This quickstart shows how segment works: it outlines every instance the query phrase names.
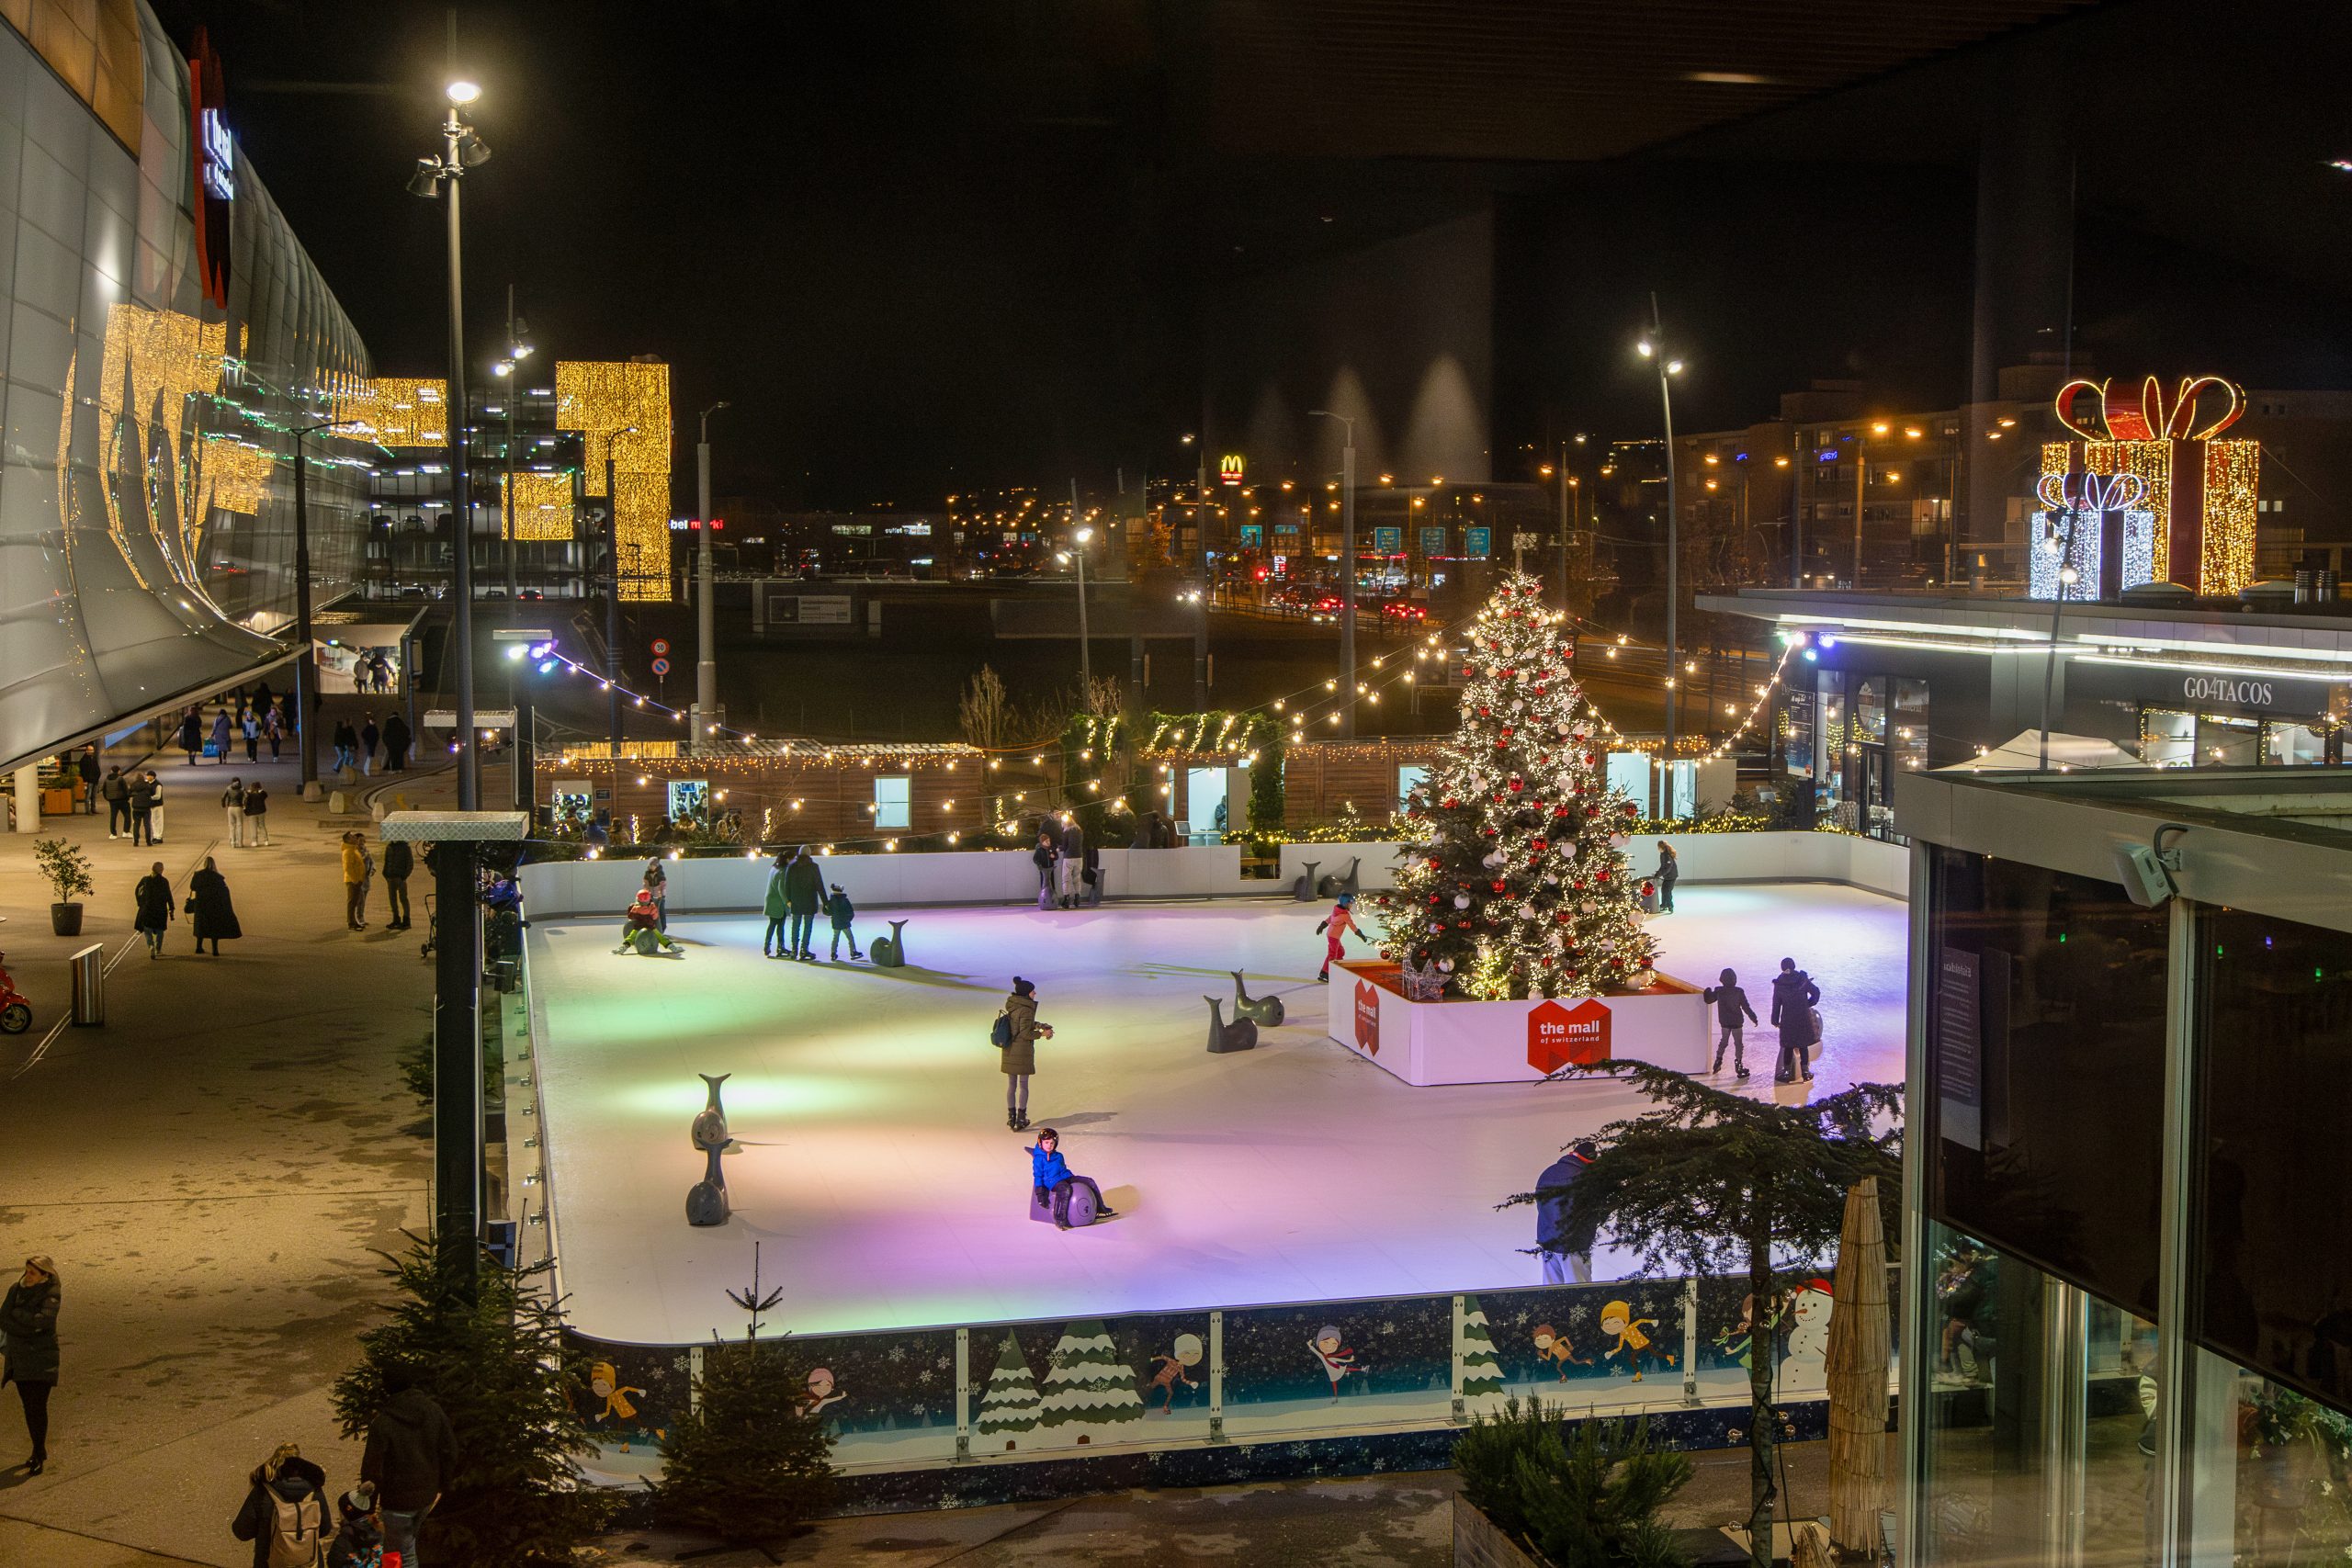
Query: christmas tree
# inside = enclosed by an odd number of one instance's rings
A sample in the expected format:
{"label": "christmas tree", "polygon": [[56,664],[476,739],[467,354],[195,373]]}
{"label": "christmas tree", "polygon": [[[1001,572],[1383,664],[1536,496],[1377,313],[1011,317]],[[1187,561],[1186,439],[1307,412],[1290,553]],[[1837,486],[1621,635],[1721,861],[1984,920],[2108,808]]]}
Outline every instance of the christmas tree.
{"label": "christmas tree", "polygon": [[1004,1437],[1006,1450],[1014,1448],[1017,1435],[1035,1430],[1040,1421],[1041,1401],[1035,1381],[1015,1337],[1008,1330],[983,1396],[975,1429],[982,1438]]}
{"label": "christmas tree", "polygon": [[784,1343],[748,1337],[738,1340],[716,1339],[704,1349],[693,1408],[677,1417],[666,1441],[663,1474],[655,1490],[655,1512],[663,1524],[708,1535],[731,1544],[765,1546],[786,1540],[815,1517],[832,1496],[831,1438],[808,1405],[803,1371]]}
{"label": "christmas tree", "polygon": [[1106,1426],[1141,1419],[1144,1413],[1135,1374],[1101,1321],[1089,1321],[1070,1324],[1053,1351],[1046,1379],[1038,1423],[1046,1428],[1065,1425]]}
{"label": "christmas tree", "polygon": [[1419,969],[1433,967],[1464,995],[1481,999],[1589,995],[1646,986],[1657,946],[1637,918],[1638,879],[1612,842],[1637,817],[1634,802],[1607,786],[1600,723],[1570,672],[1570,655],[1532,578],[1514,571],[1467,628],[1469,679],[1462,694],[1460,728],[1403,808],[1418,835],[1400,858],[1396,891],[1377,897],[1385,919],[1385,954]]}
{"label": "christmas tree", "polygon": [[1486,1316],[1476,1296],[1464,1297],[1464,1311],[1460,1337],[1463,1350],[1461,1393],[1465,1401],[1498,1397],[1504,1394],[1505,1383]]}

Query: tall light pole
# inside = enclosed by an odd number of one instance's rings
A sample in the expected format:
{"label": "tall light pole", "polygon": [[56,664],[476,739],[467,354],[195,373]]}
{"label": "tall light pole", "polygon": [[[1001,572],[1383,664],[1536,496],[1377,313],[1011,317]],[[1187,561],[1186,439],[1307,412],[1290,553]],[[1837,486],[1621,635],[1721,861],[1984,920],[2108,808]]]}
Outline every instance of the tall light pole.
{"label": "tall light pole", "polygon": [[714,575],[710,489],[710,449],[707,424],[711,414],[732,405],[723,399],[701,411],[697,456],[697,632],[698,645],[695,711],[689,749],[699,749],[718,712],[716,680]]}
{"label": "tall light pole", "polygon": [[1091,699],[1091,654],[1085,573],[1086,546],[1094,535],[1091,527],[1077,527],[1072,530],[1073,546],[1070,551],[1063,553],[1060,558],[1067,562],[1074,558],[1077,573],[1080,640],[1080,644],[1082,694],[1090,704]]}
{"label": "tall light pole", "polygon": [[1679,570],[1679,524],[1677,474],[1671,409],[1670,377],[1684,370],[1683,362],[1668,355],[1656,295],[1652,293],[1653,322],[1650,335],[1637,343],[1637,353],[1655,361],[1657,367],[1664,424],[1667,487],[1667,594],[1666,615],[1667,673],[1663,757],[1671,765],[1677,739],[1677,697],[1680,666],[1678,632]]}
{"label": "tall light pole", "polygon": [[515,497],[516,400],[521,391],[518,373],[521,362],[532,353],[532,346],[522,340],[528,331],[516,315],[514,287],[510,281],[507,290],[506,356],[492,366],[492,376],[511,382],[504,400],[506,429],[502,528],[509,617],[518,614],[517,557],[519,538],[519,512]]}
{"label": "tall light pole", "polygon": [[295,546],[293,570],[296,580],[296,630],[299,650],[295,662],[296,685],[295,708],[301,790],[304,799],[314,799],[319,792],[311,708],[317,700],[317,679],[307,526],[307,467],[303,443],[306,437],[359,422],[347,420],[320,422],[294,428]]}
{"label": "tall light pole", "polygon": [[1344,432],[1341,485],[1342,500],[1343,570],[1340,650],[1341,728],[1344,739],[1356,737],[1356,666],[1355,650],[1357,570],[1355,538],[1355,453],[1351,418],[1329,411],[1310,411],[1310,417],[1329,417],[1342,424]]}
{"label": "tall light pole", "polygon": [[448,299],[448,383],[447,402],[448,458],[452,479],[451,509],[456,529],[453,643],[458,751],[458,809],[479,809],[480,773],[473,686],[472,531],[468,482],[466,429],[468,415],[464,350],[460,184],[465,173],[489,160],[491,150],[459,117],[459,107],[478,100],[481,89],[470,81],[458,80],[447,85],[442,156],[421,158],[407,187],[413,195],[446,201]]}

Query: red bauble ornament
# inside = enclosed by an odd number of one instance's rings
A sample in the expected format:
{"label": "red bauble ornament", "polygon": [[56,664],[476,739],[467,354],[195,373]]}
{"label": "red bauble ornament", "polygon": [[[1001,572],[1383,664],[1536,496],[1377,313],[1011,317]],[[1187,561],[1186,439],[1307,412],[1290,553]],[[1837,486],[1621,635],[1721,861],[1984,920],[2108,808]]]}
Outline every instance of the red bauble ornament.
{"label": "red bauble ornament", "polygon": [[[1443,807],[1449,810],[1457,808],[1460,801],[1455,797],[1447,797],[1443,803]],[[1431,862],[1433,867],[1437,863]]]}
{"label": "red bauble ornament", "polygon": [[1481,716],[1489,716],[1491,711],[1488,706],[1481,705],[1477,711]]}
{"label": "red bauble ornament", "polygon": [[1501,880],[1497,880],[1491,884],[1491,890],[1498,895],[1506,892],[1506,883]]}
{"label": "red bauble ornament", "polygon": [[1522,792],[1525,786],[1522,780],[1515,778],[1509,782],[1509,788],[1511,793],[1515,794]]}

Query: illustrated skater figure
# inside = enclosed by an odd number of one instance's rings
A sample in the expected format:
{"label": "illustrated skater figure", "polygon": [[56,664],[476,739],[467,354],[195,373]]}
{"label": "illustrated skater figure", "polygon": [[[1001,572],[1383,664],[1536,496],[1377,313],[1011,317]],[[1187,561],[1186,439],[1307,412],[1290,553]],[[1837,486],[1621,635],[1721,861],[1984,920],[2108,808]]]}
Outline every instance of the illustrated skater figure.
{"label": "illustrated skater figure", "polygon": [[1797,968],[1792,958],[1783,957],[1772,984],[1770,1021],[1779,1030],[1780,1050],[1774,1081],[1783,1084],[1812,1080],[1811,1048],[1816,1042],[1813,1023],[1813,1010],[1820,998],[1820,990],[1805,972]]}
{"label": "illustrated skater figure", "polygon": [[1570,1215],[1573,1185],[1597,1156],[1597,1146],[1591,1139],[1577,1140],[1539,1177],[1536,1193],[1538,1218],[1538,1244],[1544,1284],[1590,1283],[1597,1225],[1591,1224],[1580,1229],[1571,1227]]}
{"label": "illustrated skater figure", "polygon": [[848,942],[854,960],[862,960],[865,956],[856,944],[853,927],[854,908],[841,884],[832,884],[824,908],[831,926],[831,942],[828,960],[837,962],[841,945],[845,939]]}
{"label": "illustrated skater figure", "polygon": [[1343,958],[1342,937],[1351,932],[1368,946],[1369,941],[1352,917],[1353,894],[1341,894],[1329,916],[1317,928],[1317,933],[1327,936],[1327,950],[1324,964],[1317,976],[1318,981],[1328,981],[1329,964]]}
{"label": "illustrated skater figure", "polygon": [[1710,1072],[1721,1072],[1727,1045],[1733,1054],[1737,1077],[1744,1079],[1751,1076],[1745,1065],[1743,1019],[1749,1022],[1760,1021],[1737,981],[1736,971],[1727,967],[1721,971],[1719,987],[1704,989],[1702,999],[1714,1005],[1721,1031]]}
{"label": "illustrated skater figure", "polygon": [[1076,1186],[1083,1184],[1093,1195],[1097,1219],[1111,1217],[1116,1213],[1103,1201],[1099,1186],[1092,1179],[1073,1173],[1058,1149],[1058,1134],[1052,1126],[1042,1130],[1037,1144],[1028,1149],[1033,1163],[1033,1185],[1039,1201],[1050,1201],[1057,1227],[1069,1230],[1069,1208],[1071,1192]]}
{"label": "illustrated skater figure", "polygon": [[1600,1315],[1600,1329],[1605,1336],[1614,1336],[1618,1343],[1603,1356],[1623,1353],[1633,1371],[1633,1382],[1643,1381],[1643,1359],[1646,1356],[1663,1359],[1668,1367],[1674,1367],[1675,1356],[1657,1348],[1644,1329],[1657,1326],[1657,1320],[1633,1317],[1629,1303],[1620,1301],[1605,1303]]}
{"label": "illustrated skater figure", "polygon": [[1568,1381],[1568,1367],[1572,1364],[1589,1366],[1593,1364],[1591,1359],[1577,1357],[1567,1337],[1549,1324],[1540,1324],[1532,1330],[1532,1337],[1538,1361],[1556,1365],[1558,1381]]}
{"label": "illustrated skater figure", "polygon": [[616,954],[635,951],[644,954],[649,941],[666,955],[684,956],[683,947],[661,930],[659,912],[650,889],[640,888],[625,917],[621,945],[614,949]]}
{"label": "illustrated skater figure", "polygon": [[1203,1359],[1203,1347],[1199,1337],[1188,1333],[1176,1336],[1170,1354],[1155,1356],[1152,1359],[1153,1376],[1145,1392],[1144,1400],[1147,1410],[1153,1393],[1164,1393],[1163,1414],[1171,1414],[1175,1387],[1180,1382],[1186,1387],[1197,1391],[1201,1385],[1189,1376],[1189,1370]]}
{"label": "illustrated skater figure", "polygon": [[787,855],[781,852],[774,859],[763,898],[763,910],[766,925],[763,939],[763,957],[784,958],[791,955],[786,949],[786,931],[790,907],[786,891],[786,873],[789,863]]}
{"label": "illustrated skater figure", "polygon": [[1074,816],[1062,828],[1058,846],[1058,858],[1056,867],[1059,907],[1066,909],[1076,908],[1082,903],[1084,891],[1080,877],[1085,865],[1086,838],[1083,830]]}
{"label": "illustrated skater figure", "polygon": [[1336,1325],[1325,1325],[1308,1343],[1310,1350],[1315,1354],[1329,1382],[1331,1401],[1337,1404],[1343,1378],[1351,1374],[1368,1379],[1368,1369],[1357,1363],[1355,1351],[1344,1345],[1340,1331]]}
{"label": "illustrated skater figure", "polygon": [[1052,1039],[1053,1026],[1037,1020],[1035,982],[1016,976],[1012,982],[1012,990],[1001,1010],[1001,1069],[1007,1077],[1008,1130],[1022,1131],[1029,1126],[1026,1110],[1031,1078],[1035,1070],[1035,1043],[1038,1038]]}
{"label": "illustrated skater figure", "polygon": [[1659,863],[1656,877],[1658,892],[1660,913],[1674,913],[1673,897],[1675,885],[1679,878],[1679,855],[1669,843],[1662,840],[1657,842]]}
{"label": "illustrated skater figure", "polygon": [[829,1406],[845,1400],[846,1393],[838,1390],[836,1377],[829,1369],[820,1367],[812,1370],[805,1379],[806,1395],[798,1404],[799,1414],[806,1417],[819,1416]]}

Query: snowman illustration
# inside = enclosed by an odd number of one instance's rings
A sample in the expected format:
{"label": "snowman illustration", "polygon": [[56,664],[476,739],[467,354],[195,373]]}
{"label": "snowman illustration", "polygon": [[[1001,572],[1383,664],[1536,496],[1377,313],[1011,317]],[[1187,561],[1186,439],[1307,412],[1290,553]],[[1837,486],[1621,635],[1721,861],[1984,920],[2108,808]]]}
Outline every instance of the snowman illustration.
{"label": "snowman illustration", "polygon": [[1783,1396],[1826,1391],[1826,1357],[1833,1297],[1830,1282],[1815,1277],[1792,1292],[1788,1305],[1788,1352],[1780,1365],[1779,1392]]}

